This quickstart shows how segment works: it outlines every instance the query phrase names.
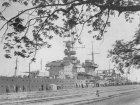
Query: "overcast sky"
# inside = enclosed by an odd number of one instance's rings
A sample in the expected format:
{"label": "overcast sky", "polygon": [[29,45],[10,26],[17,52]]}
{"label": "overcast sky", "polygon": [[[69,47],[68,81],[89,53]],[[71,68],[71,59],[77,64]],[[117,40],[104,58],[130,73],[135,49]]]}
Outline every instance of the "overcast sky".
{"label": "overcast sky", "polygon": [[[120,39],[129,40],[131,39],[135,32],[139,22],[139,19],[136,15],[136,17],[131,24],[125,21],[124,16],[123,14],[118,17],[117,14],[115,17],[111,17],[111,26],[112,27],[108,28],[108,31],[104,36],[103,40],[99,41],[97,41],[91,37],[94,35],[92,35],[87,33],[86,28],[88,28],[89,27],[85,27],[81,36],[83,45],[75,45],[78,46],[85,46],[85,48],[76,48],[77,54],[76,56],[81,60],[82,63],[85,59],[91,59],[91,54],[90,56],[92,49],[92,40],[93,42],[94,52],[96,53],[100,53],[95,55],[95,64],[96,62],[99,66],[99,70],[105,69],[109,69],[109,63],[109,59],[107,59],[107,51],[112,48],[112,44],[116,42],[115,41]],[[31,67],[31,71],[36,70],[41,68],[40,62],[42,58],[42,63],[43,71],[45,68],[45,64],[48,62],[56,60],[60,60],[63,59],[64,55],[64,53],[65,45],[63,41],[66,40],[58,37],[53,37],[55,38],[51,41],[50,42],[52,45],[52,47],[48,49],[49,48],[44,48],[37,53],[37,62],[32,64]],[[0,45],[0,75],[12,75],[14,74],[15,62],[15,58],[11,59],[5,59],[3,55],[4,55],[4,52],[2,48],[2,42]],[[18,74],[20,74],[25,71],[28,71],[28,67],[29,59],[25,59],[19,58],[18,62]],[[138,70],[135,71],[135,73],[133,69],[131,72],[131,77],[134,81],[137,77],[137,80],[140,80],[140,74]],[[8,15],[10,16],[15,14],[16,13],[15,10],[16,7],[8,9],[7,12],[7,17]],[[113,68],[113,66],[114,65],[110,64],[111,65],[110,67]],[[0,22],[0,26],[2,25]]]}

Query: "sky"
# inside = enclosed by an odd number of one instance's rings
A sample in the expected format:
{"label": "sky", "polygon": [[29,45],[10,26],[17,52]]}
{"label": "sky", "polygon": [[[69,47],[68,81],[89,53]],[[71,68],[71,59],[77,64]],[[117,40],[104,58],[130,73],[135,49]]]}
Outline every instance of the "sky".
{"label": "sky", "polygon": [[[77,53],[76,55],[81,62],[84,62],[84,60],[89,59],[91,59],[91,54],[90,56],[92,49],[92,42],[93,40],[93,45],[94,53],[99,53],[94,55],[95,61],[99,66],[99,68],[97,69],[102,70],[109,69],[109,65],[111,69],[112,67],[113,69],[113,65],[107,57],[108,52],[107,51],[111,49],[116,40],[124,39],[125,40],[131,40],[138,26],[139,20],[140,20],[138,16],[134,16],[134,19],[132,23],[126,22],[122,13],[118,18],[118,15],[111,17],[111,27],[106,30],[109,31],[105,34],[103,40],[99,41],[97,41],[91,37],[93,37],[93,35],[92,34],[88,34],[87,31],[88,27],[85,27],[82,33],[81,37],[82,45],[75,45],[75,47],[78,47],[85,46],[85,48],[79,48],[75,49]],[[40,70],[41,69],[41,65],[40,63],[42,59],[42,72],[43,71],[46,69],[45,66],[46,63],[49,62],[56,60],[61,60],[65,56],[64,54],[65,44],[63,41],[67,39],[63,39],[57,36],[55,36],[53,40],[52,40],[49,42],[53,45],[52,46],[51,48],[44,48],[37,52],[37,57],[36,55],[37,60],[36,63],[32,63],[31,66],[31,71],[38,70]],[[4,58],[4,52],[2,48],[3,44],[1,42],[0,45],[0,75],[4,75],[7,76],[12,75],[14,74],[16,61],[15,58],[11,59],[8,59]],[[25,72],[29,70],[29,59],[25,59],[19,58],[18,61],[18,70],[17,74],[23,74],[23,72]],[[140,81],[140,70],[135,70],[134,68],[130,73],[129,78],[136,80],[136,79]],[[14,16],[15,13],[16,14],[15,10],[19,7],[13,7],[8,10],[6,15],[9,16]],[[0,26],[2,25],[0,22]]]}

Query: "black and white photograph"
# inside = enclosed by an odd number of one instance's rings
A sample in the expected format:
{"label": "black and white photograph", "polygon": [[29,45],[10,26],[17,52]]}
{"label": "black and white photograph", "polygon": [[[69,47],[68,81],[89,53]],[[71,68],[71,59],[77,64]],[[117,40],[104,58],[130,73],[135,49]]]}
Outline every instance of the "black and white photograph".
{"label": "black and white photograph", "polygon": [[0,105],[140,105],[140,0],[0,0]]}

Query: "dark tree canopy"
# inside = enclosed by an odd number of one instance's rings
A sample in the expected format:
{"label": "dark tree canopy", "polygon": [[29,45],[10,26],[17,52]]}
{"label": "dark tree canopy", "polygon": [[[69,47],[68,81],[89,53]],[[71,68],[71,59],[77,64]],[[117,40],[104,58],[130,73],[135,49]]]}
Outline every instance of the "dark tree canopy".
{"label": "dark tree canopy", "polygon": [[[3,41],[6,54],[5,53],[6,58],[11,58],[10,54],[14,54],[16,56],[20,56],[25,58],[28,57],[33,54],[34,56],[36,55],[36,51],[40,49],[44,46],[51,47],[50,43],[49,45],[49,40],[53,38],[54,35],[58,35],[61,37],[73,37],[74,40],[80,42],[80,36],[85,25],[89,27],[90,27],[88,31],[90,34],[94,31],[98,32],[98,34],[93,36],[99,41],[107,30],[105,29],[110,26],[110,15],[114,15],[117,12],[118,16],[122,13],[124,13],[126,18],[126,20],[130,20],[129,14],[133,14],[140,10],[140,0],[1,0],[2,2],[2,6],[3,10],[0,11],[0,20],[2,24],[0,29],[1,35],[1,40]],[[6,9],[7,9],[14,5],[21,5],[22,8],[18,12],[14,17],[7,17],[6,13]],[[116,43],[124,44],[121,41],[119,42]],[[128,45],[125,46],[128,47]]]}
{"label": "dark tree canopy", "polygon": [[135,34],[133,38],[134,39],[130,41],[118,40],[117,40],[113,46],[113,50],[112,48],[109,52],[109,57],[111,57],[113,62],[114,62],[122,73],[123,73],[123,69],[125,68],[129,68],[128,69],[132,67],[139,68],[140,68],[140,28]]}

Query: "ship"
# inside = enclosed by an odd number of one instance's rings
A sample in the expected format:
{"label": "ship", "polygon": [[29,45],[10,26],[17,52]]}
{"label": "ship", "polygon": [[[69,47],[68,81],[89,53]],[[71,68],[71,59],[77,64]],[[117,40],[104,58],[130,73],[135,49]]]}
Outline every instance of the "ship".
{"label": "ship", "polygon": [[[92,79],[91,71],[95,71],[95,68],[97,67],[94,67],[93,62],[85,61],[84,65],[80,64],[80,62],[76,56],[76,52],[73,48],[75,42],[68,40],[70,41],[66,41],[65,44],[66,49],[64,51],[65,57],[61,60],[53,61],[46,64],[46,67],[49,72],[49,76],[43,76],[39,74],[42,73],[38,70],[39,71],[34,71],[24,72],[29,74],[27,75],[29,76],[23,75],[25,76],[16,76],[17,67],[15,67],[15,76],[8,77],[6,76],[0,76],[0,93],[18,92],[35,91],[45,91],[54,90],[65,89],[78,88],[82,87],[83,88],[87,86],[87,79]],[[87,71],[85,72],[80,72],[80,69],[84,69]],[[17,61],[16,64],[17,66]]]}
{"label": "ship", "polygon": [[[92,87],[96,86],[100,86],[100,82],[103,81],[108,77],[110,80],[116,76],[117,75],[112,76],[104,75],[99,75],[99,73],[95,71],[98,67],[98,66],[94,61],[93,44],[92,47],[92,59],[90,60],[85,60],[85,62],[81,63],[80,62],[76,56],[76,52],[73,47],[75,43],[74,41],[69,41],[71,40],[65,42],[65,44],[66,49],[64,51],[65,56],[63,59],[49,62],[46,65],[47,71],[49,71],[49,76],[44,75],[46,74],[41,75],[41,73],[39,70],[35,71],[30,71],[30,69],[29,68],[29,72],[24,72],[28,74],[26,77],[26,75],[22,76],[16,76],[17,66],[15,67],[15,75],[10,77],[4,76],[0,76],[0,94],[6,93],[17,92],[21,92],[38,91],[42,91],[61,90],[66,89],[81,88]],[[103,76],[105,78],[100,78]],[[106,73],[101,73],[104,74]],[[16,64],[17,65],[17,61]]]}

